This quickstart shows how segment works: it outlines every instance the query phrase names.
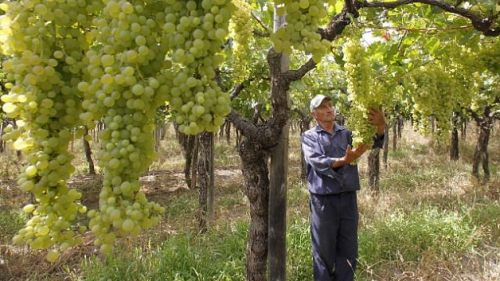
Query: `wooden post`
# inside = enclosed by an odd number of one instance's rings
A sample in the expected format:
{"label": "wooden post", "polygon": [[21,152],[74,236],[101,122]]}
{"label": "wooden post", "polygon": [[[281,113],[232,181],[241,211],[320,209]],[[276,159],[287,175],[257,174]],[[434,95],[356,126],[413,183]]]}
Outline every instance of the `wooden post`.
{"label": "wooden post", "polygon": [[[271,155],[270,184],[269,203],[269,239],[268,243],[269,271],[269,281],[286,281],[286,215],[288,160],[289,121],[282,130],[278,144],[274,149]],[[289,69],[289,56],[282,53],[281,60],[281,72],[283,73]],[[285,15],[279,17],[275,11],[274,20],[274,30],[276,31],[279,27],[285,23]],[[289,103],[289,91],[284,91],[286,103]],[[276,76],[275,79],[281,79]]]}

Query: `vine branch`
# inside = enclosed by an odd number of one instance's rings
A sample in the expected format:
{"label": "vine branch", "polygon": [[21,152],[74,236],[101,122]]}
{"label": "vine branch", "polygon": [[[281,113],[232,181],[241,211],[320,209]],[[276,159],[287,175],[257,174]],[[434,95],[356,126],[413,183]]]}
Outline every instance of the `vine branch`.
{"label": "vine branch", "polygon": [[445,11],[459,15],[469,19],[475,29],[481,32],[486,36],[500,36],[500,28],[493,28],[495,21],[498,17],[498,14],[492,15],[488,17],[483,17],[480,15],[469,10],[450,3],[438,0],[403,0],[387,2],[367,2],[369,1],[362,2],[355,0],[356,7],[361,8],[380,8],[393,9],[405,5],[418,3],[427,4],[433,6],[438,7]]}

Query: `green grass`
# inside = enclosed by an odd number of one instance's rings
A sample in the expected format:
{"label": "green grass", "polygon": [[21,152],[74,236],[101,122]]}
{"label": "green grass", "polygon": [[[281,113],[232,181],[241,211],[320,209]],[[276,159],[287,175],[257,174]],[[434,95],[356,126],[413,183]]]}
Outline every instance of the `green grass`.
{"label": "green grass", "polygon": [[0,209],[0,245],[9,243],[14,235],[23,227],[26,221],[26,215],[20,210],[4,210]]}
{"label": "green grass", "polygon": [[482,238],[477,228],[472,222],[466,213],[457,213],[431,207],[407,213],[403,210],[394,210],[393,214],[378,221],[361,231],[359,237],[360,245],[360,264],[371,265],[384,261],[390,262],[402,259],[406,261],[416,262],[425,255],[433,255],[443,258],[465,253],[471,250]]}
{"label": "green grass", "polygon": [[246,224],[238,223],[233,225],[228,224],[216,231],[210,232],[206,235],[195,235],[191,233],[186,233],[172,237],[160,245],[146,252],[141,248],[133,248],[132,251],[123,252],[100,259],[95,257],[85,261],[82,266],[85,280],[149,280],[208,280],[218,280],[222,281],[239,280],[244,280],[245,265],[244,261],[248,228]]}
{"label": "green grass", "polygon": [[483,237],[491,243],[500,240],[500,202],[495,200],[483,203],[479,203],[471,210],[470,215],[472,222],[481,229],[482,232],[484,232]]}

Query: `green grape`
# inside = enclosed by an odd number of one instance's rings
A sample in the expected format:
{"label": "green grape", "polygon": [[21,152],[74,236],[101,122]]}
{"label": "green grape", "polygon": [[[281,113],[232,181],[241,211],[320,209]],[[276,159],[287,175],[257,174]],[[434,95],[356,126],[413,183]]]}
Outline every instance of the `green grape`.
{"label": "green grape", "polygon": [[[98,237],[96,241],[102,253],[110,253],[117,233],[123,235],[137,235],[141,228],[149,228],[155,225],[146,222],[159,220],[160,206],[141,197],[139,178],[156,157],[153,146],[153,122],[156,108],[164,103],[169,91],[165,76],[161,71],[163,66],[154,62],[163,61],[169,48],[164,47],[166,42],[162,41],[165,24],[162,17],[157,18],[157,9],[164,10],[166,4],[162,1],[107,1],[103,12],[91,33],[95,35],[95,43],[102,48],[86,51],[86,58],[90,63],[85,70],[85,75],[88,79],[80,83],[77,87],[84,99],[83,107],[86,111],[80,116],[83,123],[92,123],[97,119],[103,119],[106,128],[100,132],[101,146],[97,154],[99,158],[99,166],[104,167],[104,178],[99,203],[99,210],[91,210],[88,215],[90,219],[89,228]],[[158,98],[160,85],[165,85],[163,99]],[[185,55],[180,48],[177,57],[181,60],[185,60]],[[137,208],[133,209],[129,202],[136,204]],[[129,34],[124,41],[123,34]],[[115,30],[110,35],[109,30]]]}
{"label": "green grape", "polygon": [[[32,193],[35,203],[24,206],[23,211],[32,214],[25,227],[18,232],[13,241],[17,243],[25,242],[34,249],[42,249],[64,244],[64,250],[81,242],[76,236],[76,232],[80,227],[76,221],[79,210],[86,210],[78,201],[81,195],[77,191],[67,188],[66,181],[75,170],[70,161],[74,158],[68,151],[68,145],[72,138],[72,129],[80,125],[77,116],[82,112],[81,99],[77,89],[81,79],[81,73],[84,63],[82,53],[90,47],[82,30],[90,27],[79,20],[100,10],[99,5],[91,1],[81,1],[82,5],[72,7],[64,1],[11,1],[2,3],[5,13],[0,21],[0,40],[1,52],[9,57],[3,63],[3,68],[12,81],[9,86],[10,92],[2,96],[3,108],[9,118],[16,118],[17,129],[7,130],[6,139],[12,142],[13,147],[24,152],[27,165],[18,178],[18,184],[21,189]],[[47,260],[54,262],[59,256],[58,250],[50,250],[47,255]],[[65,40],[54,40],[63,36]]]}
{"label": "green grape", "polygon": [[330,3],[320,0],[308,0],[292,1],[276,0],[277,10],[278,14],[282,15],[286,13],[286,20],[287,24],[281,27],[271,35],[271,40],[276,51],[291,55],[292,49],[300,50],[312,55],[312,59],[317,63],[321,62],[322,57],[326,55],[330,47],[330,42],[324,39],[321,39],[321,35],[317,32],[320,26],[321,20],[325,18],[328,14],[327,10]]}
{"label": "green grape", "polygon": [[364,48],[360,43],[359,37],[355,37],[347,42],[344,46],[343,50],[344,54],[344,58],[346,62],[344,66],[347,77],[348,92],[351,103],[348,121],[349,126],[352,130],[353,148],[363,144],[373,145],[373,137],[376,132],[376,128],[372,125],[368,124],[368,113],[370,107],[379,108],[384,102],[386,94],[386,90],[380,87],[373,87],[371,69],[369,63],[366,58],[366,53]]}
{"label": "green grape", "polygon": [[253,31],[251,15],[251,6],[243,0],[235,0],[236,9],[230,23],[230,33],[234,40],[234,45],[232,57],[233,61],[233,77],[236,83],[240,83],[246,80],[250,73],[249,65],[252,63],[251,58],[251,51],[250,47],[253,39]]}
{"label": "green grape", "polygon": [[[174,39],[167,42],[169,49],[174,50],[170,55],[172,62],[177,63],[166,73],[165,86],[171,89],[171,94],[167,98],[179,123],[181,132],[188,134],[196,134],[204,130],[214,131],[217,127],[213,121],[218,117],[222,117],[228,114],[230,110],[228,94],[223,92],[214,80],[216,68],[222,63],[223,57],[218,54],[222,51],[221,46],[229,33],[229,20],[235,9],[234,4],[228,1],[215,1],[203,0],[199,6],[195,1],[176,2],[183,5],[172,5],[165,8],[165,23],[162,27],[164,32],[175,34]],[[195,98],[201,96],[210,96],[215,102],[211,104],[207,103],[205,98]],[[203,115],[210,115],[212,118],[204,118]]]}
{"label": "green grape", "polygon": [[469,82],[469,86],[465,89],[462,73],[455,73],[456,76],[446,72],[443,66],[439,64],[434,64],[431,66],[423,66],[416,69],[407,75],[405,81],[405,87],[410,93],[413,106],[412,111],[421,133],[428,134],[430,130],[430,124],[429,119],[434,118],[436,122],[438,130],[436,136],[438,141],[446,143],[449,139],[449,133],[451,129],[450,119],[459,104],[467,106],[471,103],[468,92],[474,89],[473,83]]}

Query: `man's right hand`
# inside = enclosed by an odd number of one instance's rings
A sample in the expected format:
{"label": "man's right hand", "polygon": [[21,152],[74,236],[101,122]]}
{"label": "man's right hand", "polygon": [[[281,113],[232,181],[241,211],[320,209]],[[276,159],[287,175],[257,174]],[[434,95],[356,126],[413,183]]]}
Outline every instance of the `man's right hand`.
{"label": "man's right hand", "polygon": [[367,144],[363,144],[359,146],[353,149],[352,149],[351,145],[348,145],[346,151],[345,156],[339,159],[333,163],[332,167],[335,168],[339,167],[346,164],[349,164],[354,161],[358,158],[371,147]]}

